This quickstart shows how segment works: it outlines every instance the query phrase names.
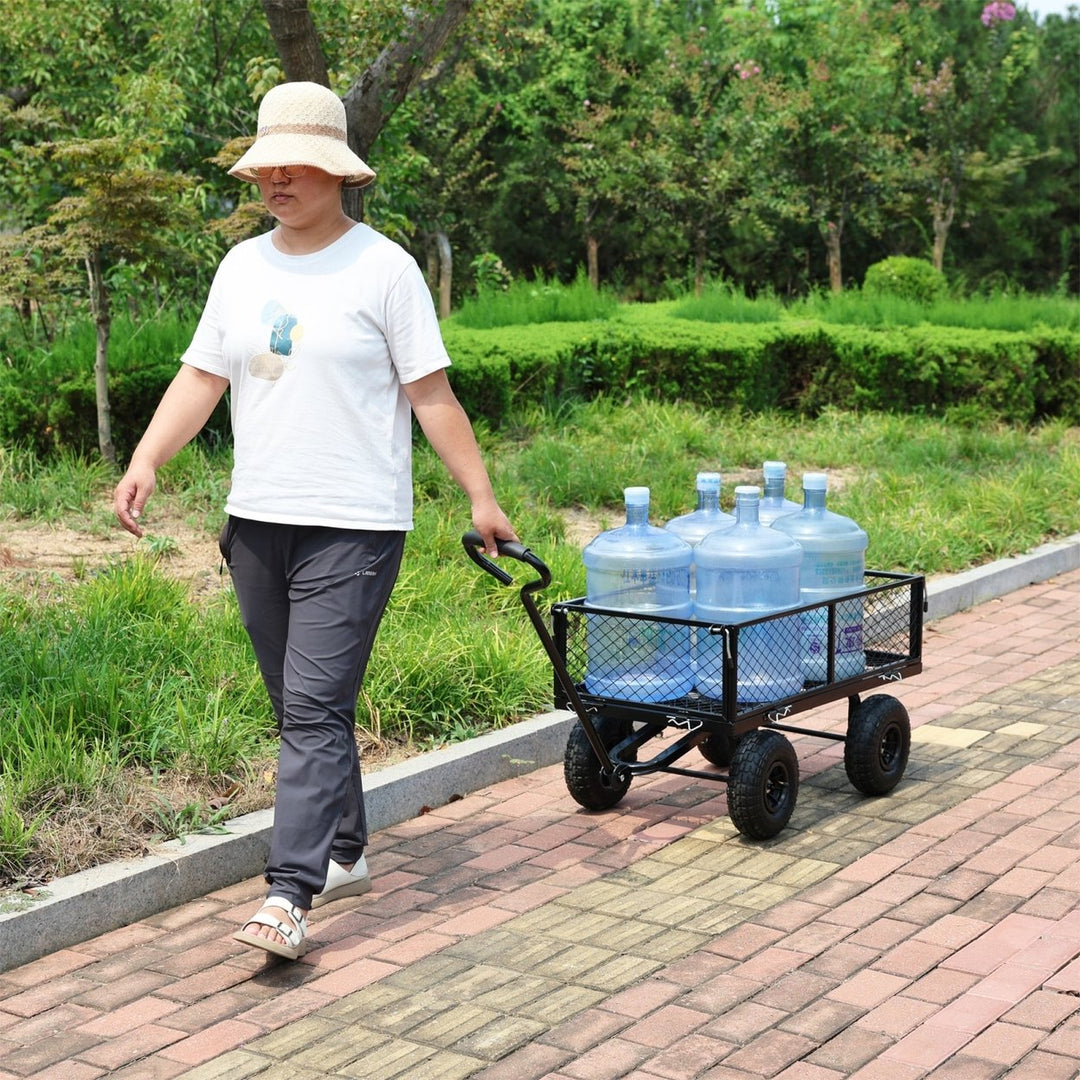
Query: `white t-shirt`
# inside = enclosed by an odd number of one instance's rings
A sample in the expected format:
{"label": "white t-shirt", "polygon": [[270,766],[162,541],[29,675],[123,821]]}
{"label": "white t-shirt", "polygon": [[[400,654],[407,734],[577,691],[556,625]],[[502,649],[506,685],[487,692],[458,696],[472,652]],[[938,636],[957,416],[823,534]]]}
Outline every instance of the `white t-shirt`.
{"label": "white t-shirt", "polygon": [[275,249],[269,233],[236,245],[222,259],[192,342],[182,362],[230,380],[235,465],[226,510],[232,515],[261,521],[361,529],[406,530],[412,527],[411,410],[401,386],[450,365],[429,291],[413,258],[398,245],[360,223],[328,247],[310,255],[290,256]]}

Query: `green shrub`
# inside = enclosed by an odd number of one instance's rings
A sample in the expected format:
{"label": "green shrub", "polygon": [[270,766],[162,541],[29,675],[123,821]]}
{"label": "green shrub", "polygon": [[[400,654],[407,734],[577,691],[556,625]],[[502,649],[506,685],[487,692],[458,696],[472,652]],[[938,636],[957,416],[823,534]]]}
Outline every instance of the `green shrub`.
{"label": "green shrub", "polygon": [[903,256],[893,256],[870,266],[866,272],[862,290],[870,295],[879,294],[892,295],[926,304],[931,303],[944,292],[946,283],[944,275],[926,260]]}
{"label": "green shrub", "polygon": [[[98,446],[96,396],[94,381],[95,333],[89,321],[77,325],[46,348],[36,348],[13,355],[10,366],[0,367],[0,440],[4,445],[29,447],[41,455],[61,447],[79,454],[96,454]],[[180,357],[190,341],[194,323],[174,315],[162,315],[148,322],[134,323],[126,317],[114,318],[109,345],[109,396],[113,440],[121,460],[129,454],[148,423],[160,399],[179,366]],[[227,407],[222,402],[207,428],[216,437],[225,437],[228,431]]]}

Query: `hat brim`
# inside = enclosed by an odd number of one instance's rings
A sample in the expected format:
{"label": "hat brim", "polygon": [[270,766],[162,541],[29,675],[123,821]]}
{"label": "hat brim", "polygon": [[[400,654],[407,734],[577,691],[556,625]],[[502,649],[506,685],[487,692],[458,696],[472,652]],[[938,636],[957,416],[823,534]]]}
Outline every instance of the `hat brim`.
{"label": "hat brim", "polygon": [[228,171],[229,175],[251,182],[256,182],[258,178],[251,170],[293,164],[301,164],[317,168],[331,175],[342,177],[344,187],[363,188],[375,179],[376,173],[341,140],[320,135],[316,136],[283,133],[265,135],[259,138]]}

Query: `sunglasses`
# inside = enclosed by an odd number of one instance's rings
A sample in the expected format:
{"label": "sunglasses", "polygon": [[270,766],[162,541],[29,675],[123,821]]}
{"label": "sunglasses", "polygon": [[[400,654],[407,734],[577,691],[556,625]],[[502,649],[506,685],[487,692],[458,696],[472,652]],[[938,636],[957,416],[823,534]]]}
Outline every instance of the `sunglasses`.
{"label": "sunglasses", "polygon": [[257,179],[271,179],[274,172],[278,171],[289,179],[299,178],[306,174],[309,166],[302,164],[289,164],[264,167],[252,167],[250,172]]}

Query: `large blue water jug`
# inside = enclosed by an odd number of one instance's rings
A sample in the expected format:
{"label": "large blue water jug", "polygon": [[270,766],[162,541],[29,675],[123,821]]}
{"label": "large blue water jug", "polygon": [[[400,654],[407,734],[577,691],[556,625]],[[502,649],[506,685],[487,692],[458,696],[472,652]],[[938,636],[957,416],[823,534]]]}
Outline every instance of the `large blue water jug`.
{"label": "large blue water jug", "polygon": [[764,461],[763,466],[764,490],[759,509],[759,521],[765,526],[771,525],[778,517],[801,510],[802,504],[785,498],[786,463],[782,461]]}
{"label": "large blue water jug", "polygon": [[[801,576],[801,604],[809,604],[836,598],[864,589],[865,553],[868,543],[867,533],[852,519],[826,509],[827,477],[825,473],[806,473],[803,478],[804,506],[799,512],[778,518],[771,527],[787,534],[799,542],[804,552]],[[863,599],[859,597],[835,605],[835,679],[860,676],[865,669],[863,634]],[[827,681],[828,606],[803,613],[802,646],[804,676],[810,681],[821,682]]]}
{"label": "large blue water jug", "polygon": [[[696,479],[697,507],[693,512],[670,519],[665,527],[694,547],[710,533],[735,523],[735,516],[720,510],[721,476],[720,472],[699,472]],[[696,568],[692,561],[690,571],[690,590],[692,598],[696,590]]]}
{"label": "large blue water jug", "polygon": [[[804,555],[798,542],[761,524],[758,518],[760,489],[755,486],[736,487],[736,524],[708,535],[696,548],[698,585],[694,608],[694,620],[714,624],[739,623],[798,606],[800,597],[800,566]],[[802,688],[800,622],[797,614],[742,628],[738,634],[736,699],[745,702],[767,702],[798,693]],[[723,692],[724,637],[698,628],[696,639],[696,685],[699,693],[719,699]]]}
{"label": "large blue water jug", "polygon": [[[689,591],[690,545],[668,530],[648,524],[649,493],[648,487],[625,488],[626,525],[600,534],[582,552],[586,571],[586,606],[669,619],[689,619],[693,611]],[[688,694],[693,686],[690,626],[620,615],[587,614],[587,670],[584,684],[590,693],[637,702],[670,701]]]}

